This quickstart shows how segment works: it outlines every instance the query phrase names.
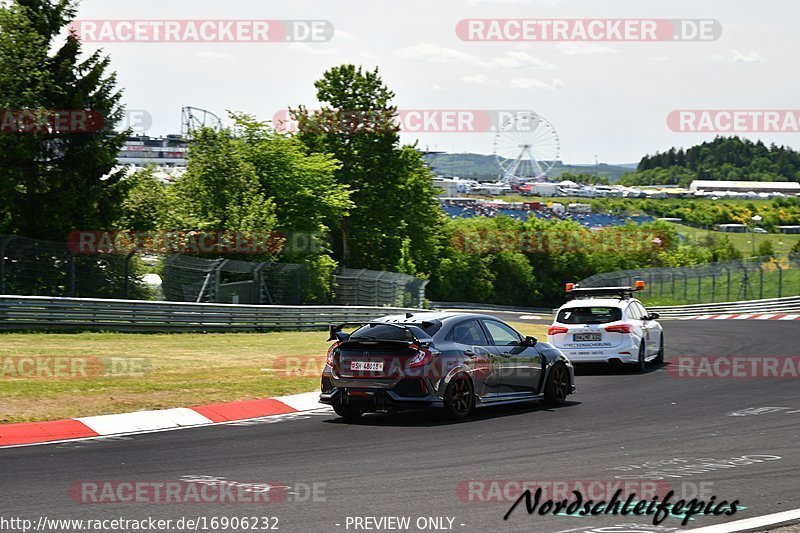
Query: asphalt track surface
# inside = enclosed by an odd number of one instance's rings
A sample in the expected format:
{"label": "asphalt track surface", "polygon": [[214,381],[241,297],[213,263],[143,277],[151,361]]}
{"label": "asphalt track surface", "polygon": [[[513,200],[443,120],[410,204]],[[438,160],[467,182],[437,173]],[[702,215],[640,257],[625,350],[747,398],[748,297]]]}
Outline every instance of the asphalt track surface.
{"label": "asphalt track surface", "polygon": [[[392,531],[347,527],[349,517],[411,517],[411,531],[447,531],[443,529],[416,529],[417,517],[451,517],[453,532],[597,532],[674,531],[800,508],[800,378],[681,378],[675,372],[678,356],[800,356],[800,328],[796,322],[718,320],[714,321],[664,321],[668,363],[640,375],[618,368],[578,368],[577,393],[566,406],[550,409],[536,403],[484,409],[464,423],[448,423],[435,414],[369,415],[354,423],[343,422],[328,411],[249,422],[92,441],[0,450],[0,517],[51,518],[148,518],[275,516],[283,532]],[[504,522],[511,500],[489,503],[471,501],[460,488],[469,480],[615,480],[620,474],[667,483],[680,494],[700,490],[721,500],[739,500],[744,509],[729,517],[700,516],[684,527],[675,516],[654,527],[650,516],[616,516],[585,517],[526,514],[523,504]],[[81,503],[69,494],[70,487],[84,480],[151,481],[177,480],[189,475],[216,476],[239,482],[260,481],[292,487],[284,501],[265,504],[169,504]],[[698,465],[745,456],[759,460],[741,460],[724,468],[705,469]],[[319,484],[316,497],[306,498],[305,485]],[[781,409],[747,411],[745,416],[730,415],[746,409],[765,407]]]}

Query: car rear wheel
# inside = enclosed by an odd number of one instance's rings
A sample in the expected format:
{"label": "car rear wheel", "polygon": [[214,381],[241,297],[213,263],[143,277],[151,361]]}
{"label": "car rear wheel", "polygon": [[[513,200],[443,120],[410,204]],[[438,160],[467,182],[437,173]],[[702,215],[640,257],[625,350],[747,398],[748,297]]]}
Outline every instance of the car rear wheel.
{"label": "car rear wheel", "polygon": [[335,413],[339,416],[346,419],[352,420],[356,419],[361,416],[363,412],[359,410],[354,408],[348,404],[342,403],[335,403],[333,406]]}
{"label": "car rear wheel", "polygon": [[443,399],[445,412],[448,418],[455,420],[463,420],[471,413],[474,403],[474,398],[472,385],[470,380],[464,376],[459,376],[452,379],[447,388]]}
{"label": "car rear wheel", "polygon": [[654,362],[658,364],[662,364],[664,361],[664,337],[663,332],[660,337],[660,343],[659,350],[655,359],[654,358]]}
{"label": "car rear wheel", "polygon": [[545,387],[545,402],[549,405],[558,405],[564,403],[569,392],[570,385],[568,372],[566,366],[562,363],[558,361],[550,370]]}

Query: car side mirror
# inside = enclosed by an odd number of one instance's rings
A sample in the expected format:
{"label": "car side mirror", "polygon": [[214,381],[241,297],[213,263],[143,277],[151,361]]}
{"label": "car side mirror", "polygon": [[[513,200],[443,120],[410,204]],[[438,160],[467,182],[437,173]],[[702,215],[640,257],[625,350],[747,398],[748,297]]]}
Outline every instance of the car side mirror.
{"label": "car side mirror", "polygon": [[655,312],[651,312],[648,316],[648,319],[651,320],[655,320],[659,318],[660,318],[660,314]]}
{"label": "car side mirror", "polygon": [[526,336],[525,339],[524,345],[528,347],[533,347],[538,343],[538,339],[536,337],[530,336]]}

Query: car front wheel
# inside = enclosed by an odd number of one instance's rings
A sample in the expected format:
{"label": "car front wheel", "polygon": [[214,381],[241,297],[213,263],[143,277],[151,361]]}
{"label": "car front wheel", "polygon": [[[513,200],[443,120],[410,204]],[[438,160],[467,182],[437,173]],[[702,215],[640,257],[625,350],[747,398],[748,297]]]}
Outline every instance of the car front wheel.
{"label": "car front wheel", "polygon": [[660,337],[660,341],[659,350],[655,359],[654,358],[654,362],[658,364],[662,364],[664,361],[664,338],[663,331]]}
{"label": "car front wheel", "polygon": [[558,362],[550,370],[545,387],[545,402],[549,405],[558,405],[564,403],[569,392],[569,388],[570,384],[568,372],[566,366],[562,363]]}
{"label": "car front wheel", "polygon": [[636,370],[639,372],[645,372],[647,366],[646,355],[646,351],[645,342],[643,341],[640,346],[638,357],[638,360],[636,364]]}

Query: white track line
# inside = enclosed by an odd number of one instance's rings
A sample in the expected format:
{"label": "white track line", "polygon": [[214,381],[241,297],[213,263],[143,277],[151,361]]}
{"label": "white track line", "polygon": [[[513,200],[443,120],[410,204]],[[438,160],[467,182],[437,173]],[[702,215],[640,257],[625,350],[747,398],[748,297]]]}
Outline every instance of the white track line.
{"label": "white track line", "polygon": [[687,533],[731,533],[749,531],[758,528],[777,525],[797,520],[800,520],[800,509],[797,509],[788,511],[730,522],[725,524],[712,525],[696,529],[687,530]]}

